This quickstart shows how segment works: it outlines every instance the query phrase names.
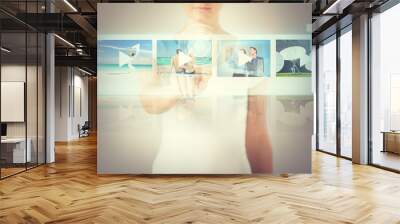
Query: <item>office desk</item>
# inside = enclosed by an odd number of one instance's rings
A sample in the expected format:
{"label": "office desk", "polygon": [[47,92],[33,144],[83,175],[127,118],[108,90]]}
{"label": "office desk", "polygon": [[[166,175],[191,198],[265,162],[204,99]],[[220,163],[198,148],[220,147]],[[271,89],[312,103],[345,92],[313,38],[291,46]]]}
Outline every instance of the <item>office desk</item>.
{"label": "office desk", "polygon": [[390,152],[398,154],[400,154],[400,132],[398,131],[384,131],[386,132],[382,132],[383,136],[383,151],[381,152]]}
{"label": "office desk", "polygon": [[1,153],[2,159],[5,159],[7,163],[20,163],[31,162],[31,140],[29,137],[26,142],[28,143],[26,149],[26,153],[25,150],[25,138],[7,138],[5,139],[1,139],[1,148],[2,152]]}

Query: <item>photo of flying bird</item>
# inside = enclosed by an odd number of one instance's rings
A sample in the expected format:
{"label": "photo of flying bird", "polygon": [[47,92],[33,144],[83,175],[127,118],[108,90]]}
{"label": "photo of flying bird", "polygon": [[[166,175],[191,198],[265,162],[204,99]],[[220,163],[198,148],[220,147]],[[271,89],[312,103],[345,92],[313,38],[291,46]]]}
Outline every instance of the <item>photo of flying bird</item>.
{"label": "photo of flying bird", "polygon": [[101,47],[109,48],[113,49],[118,50],[118,62],[119,68],[127,64],[130,69],[134,69],[134,66],[133,66],[138,58],[139,54],[150,54],[151,56],[151,51],[142,49],[141,48],[140,44],[136,44],[134,45],[126,48],[118,47],[110,45],[102,45]]}

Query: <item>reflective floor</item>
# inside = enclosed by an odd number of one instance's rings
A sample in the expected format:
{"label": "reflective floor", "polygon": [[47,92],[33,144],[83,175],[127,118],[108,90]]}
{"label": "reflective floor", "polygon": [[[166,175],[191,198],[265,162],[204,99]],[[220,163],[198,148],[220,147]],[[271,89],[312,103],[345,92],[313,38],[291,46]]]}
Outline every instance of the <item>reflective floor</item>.
{"label": "reflective floor", "polygon": [[375,151],[373,155],[373,163],[378,165],[386,167],[400,171],[400,155],[395,153],[387,152]]}
{"label": "reflective floor", "polygon": [[199,175],[175,176],[171,175],[111,175],[99,176],[96,172],[96,138],[94,136],[68,143],[56,145],[56,163],[42,166],[0,181],[0,223],[174,223],[386,223],[400,223],[400,175],[370,166],[356,165],[347,160],[318,152],[313,152],[313,174],[281,176],[257,175]]}

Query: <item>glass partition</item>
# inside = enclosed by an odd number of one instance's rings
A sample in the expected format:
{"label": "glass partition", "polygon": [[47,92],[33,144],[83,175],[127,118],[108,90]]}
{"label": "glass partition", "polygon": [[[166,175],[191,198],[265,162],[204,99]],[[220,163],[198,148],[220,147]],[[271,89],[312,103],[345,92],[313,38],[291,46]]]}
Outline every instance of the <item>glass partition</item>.
{"label": "glass partition", "polygon": [[46,56],[45,47],[46,43],[45,34],[39,32],[38,37],[38,62],[37,69],[38,67],[37,82],[37,104],[38,102],[37,109],[37,126],[38,130],[37,137],[37,145],[38,149],[37,151],[38,155],[37,157],[37,161],[39,165],[45,163],[46,154],[45,149],[46,145],[45,144],[45,111],[46,87],[45,80],[46,82],[45,74]]}
{"label": "glass partition", "polygon": [[[37,165],[45,163],[45,64],[46,56],[45,47],[46,41],[44,33],[37,30],[0,12],[0,45],[1,49],[0,66],[1,96],[0,103],[1,133],[0,156],[0,177],[1,179],[37,166]],[[16,4],[7,4],[1,2],[0,6],[5,6],[16,9],[16,12],[21,13],[27,12],[32,13],[39,13],[43,11],[44,1],[35,1],[29,2],[21,1]]]}
{"label": "glass partition", "polygon": [[[27,140],[28,146],[27,150],[31,149],[31,161],[27,165],[28,168],[34,167],[38,165],[39,156],[38,149],[39,151],[38,139],[39,141],[38,133],[39,129],[38,125],[38,110],[39,104],[38,100],[39,96],[38,82],[40,57],[39,56],[40,53],[39,48],[40,39],[39,32],[33,29],[27,29],[27,50],[28,54],[27,61],[27,106]],[[37,1],[27,1],[27,6],[25,11],[32,14],[37,13],[43,13],[45,10],[43,2]],[[39,24],[39,17],[33,16],[30,21],[34,24]]]}
{"label": "glass partition", "polygon": [[318,149],[327,152],[336,154],[336,41],[335,37],[333,37],[325,43],[319,44],[318,53],[318,125]]}
{"label": "glass partition", "polygon": [[38,146],[37,136],[38,128],[37,120],[38,114],[38,101],[37,103],[38,93],[37,83],[38,75],[38,47],[37,49],[38,41],[38,36],[36,32],[27,32],[27,50],[28,54],[27,61],[26,89],[27,93],[26,103],[27,123],[27,150],[30,151],[30,159],[27,164],[28,169],[29,168],[37,165],[38,161],[38,152],[37,154]]}
{"label": "glass partition", "polygon": [[344,31],[340,37],[340,121],[341,123],[340,128],[340,133],[341,145],[340,150],[341,156],[352,158],[352,37],[351,26],[346,30]]}
{"label": "glass partition", "polygon": [[398,54],[400,51],[400,34],[396,28],[400,19],[400,3],[384,12],[373,16],[371,20],[372,26],[371,30],[372,38],[372,50],[371,98],[371,137],[372,143],[371,162],[376,165],[391,169],[400,171],[400,77],[400,69],[398,59]]}
{"label": "glass partition", "polygon": [[26,133],[26,86],[27,63],[26,32],[15,32],[11,33],[1,33],[1,42],[2,48],[8,51],[2,50],[1,65],[1,124],[2,128],[1,147],[1,154],[2,168],[1,172],[2,178],[26,170],[26,162],[30,162],[31,155],[31,151],[27,150]]}

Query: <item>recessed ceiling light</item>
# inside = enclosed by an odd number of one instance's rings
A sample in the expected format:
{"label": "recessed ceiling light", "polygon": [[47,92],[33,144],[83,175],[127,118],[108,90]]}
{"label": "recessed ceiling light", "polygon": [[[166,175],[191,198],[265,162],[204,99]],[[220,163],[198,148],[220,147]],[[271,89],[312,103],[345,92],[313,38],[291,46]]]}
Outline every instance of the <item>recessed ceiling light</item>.
{"label": "recessed ceiling light", "polygon": [[336,7],[337,7],[337,6],[341,0],[337,0],[332,4],[325,10],[324,11],[322,14],[326,14],[331,13],[330,11]]}
{"label": "recessed ceiling light", "polygon": [[70,42],[60,36],[56,34],[53,35],[65,43],[73,48],[75,48],[75,45],[74,45]]}

